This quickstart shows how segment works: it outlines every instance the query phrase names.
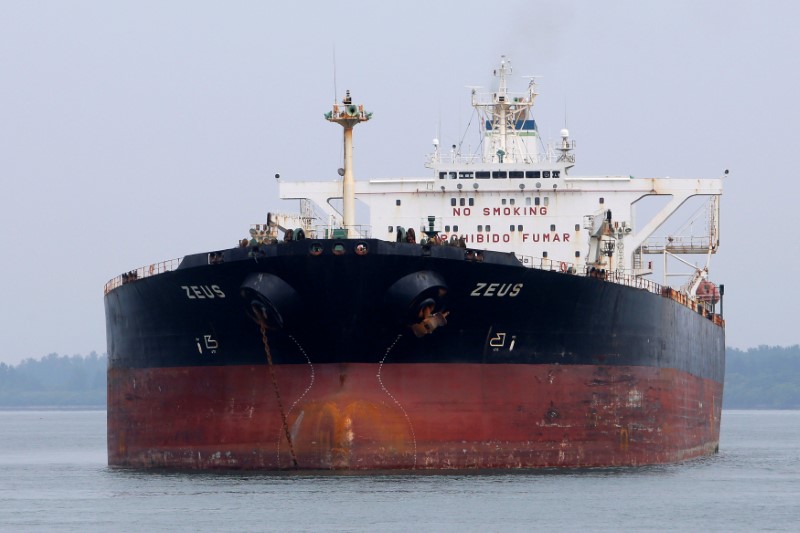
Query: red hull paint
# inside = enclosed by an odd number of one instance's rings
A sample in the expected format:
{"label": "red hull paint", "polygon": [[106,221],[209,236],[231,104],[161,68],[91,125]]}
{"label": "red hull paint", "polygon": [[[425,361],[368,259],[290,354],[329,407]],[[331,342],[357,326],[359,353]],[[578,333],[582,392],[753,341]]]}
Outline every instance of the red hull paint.
{"label": "red hull paint", "polygon": [[[274,367],[299,469],[482,469],[621,466],[674,462],[712,453],[718,448],[722,384],[675,370],[654,367],[448,364],[361,364],[287,365]],[[292,464],[273,385],[266,366],[189,367],[108,370],[108,456],[110,465],[139,467],[251,469],[288,469]]]}

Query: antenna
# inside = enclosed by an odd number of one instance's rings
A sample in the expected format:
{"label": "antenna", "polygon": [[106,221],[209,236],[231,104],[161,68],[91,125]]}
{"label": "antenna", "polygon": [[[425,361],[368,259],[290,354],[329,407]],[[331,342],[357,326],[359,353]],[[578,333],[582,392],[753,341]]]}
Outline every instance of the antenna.
{"label": "antenna", "polygon": [[438,146],[438,140],[441,139],[441,130],[442,118],[441,101],[439,104],[439,113],[438,122],[435,141],[436,140],[437,141],[434,145]]}
{"label": "antenna", "polygon": [[336,102],[338,97],[337,85],[336,76],[336,61],[335,42],[333,45],[333,78],[334,92],[334,96],[333,101]]}

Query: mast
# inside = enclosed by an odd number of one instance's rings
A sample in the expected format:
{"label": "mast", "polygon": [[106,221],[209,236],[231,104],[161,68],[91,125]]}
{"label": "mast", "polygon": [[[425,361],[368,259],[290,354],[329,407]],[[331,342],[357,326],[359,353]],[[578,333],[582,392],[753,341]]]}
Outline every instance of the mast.
{"label": "mast", "polygon": [[472,89],[472,104],[482,118],[482,130],[485,136],[484,162],[507,163],[528,163],[537,162],[539,158],[537,145],[538,135],[534,121],[530,115],[534,100],[537,95],[533,78],[524,93],[508,92],[508,78],[512,71],[510,61],[505,56],[501,56],[500,67],[494,70],[494,75],[498,80],[498,89],[490,93],[478,93],[477,88]]}
{"label": "mast", "polygon": [[500,68],[495,73],[499,78],[499,87],[495,97],[495,113],[499,120],[500,148],[497,153],[499,162],[502,163],[504,156],[508,153],[507,138],[507,113],[509,104],[507,100],[507,86],[506,73],[507,69],[505,57],[502,58]]}
{"label": "mast", "polygon": [[332,111],[325,114],[325,118],[329,121],[340,124],[344,129],[343,141],[344,145],[344,171],[342,191],[343,207],[343,227],[348,231],[355,227],[355,181],[353,171],[353,129],[358,123],[368,121],[373,113],[365,112],[362,105],[353,104],[349,90],[347,90],[341,110],[338,104],[334,103]]}

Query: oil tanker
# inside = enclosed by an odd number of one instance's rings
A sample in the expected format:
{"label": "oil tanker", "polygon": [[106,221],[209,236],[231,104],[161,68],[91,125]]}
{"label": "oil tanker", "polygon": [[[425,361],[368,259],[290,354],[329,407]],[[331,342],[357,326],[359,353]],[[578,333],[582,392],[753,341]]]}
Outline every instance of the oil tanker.
{"label": "oil tanker", "polygon": [[[494,469],[627,466],[676,462],[714,453],[718,448],[724,372],[723,288],[709,281],[708,260],[719,246],[719,204],[723,179],[574,176],[575,146],[566,129],[554,143],[544,144],[531,111],[537,92],[533,79],[523,92],[510,91],[511,61],[502,57],[490,91],[471,90],[481,147],[469,154],[458,144],[443,150],[435,139],[425,178],[354,180],[352,142],[354,126],[373,117],[347,93],[324,117],[344,128],[344,163],[336,180],[292,182],[277,177],[281,199],[300,201],[297,213],[267,213],[266,222],[250,225],[249,236],[229,248],[208,251],[135,269],[109,281],[104,288],[108,352],[108,464],[142,468],[281,470]],[[702,201],[691,228],[703,227],[699,234],[658,233],[683,205]],[[646,197],[664,198],[646,219],[635,204]],[[369,206],[369,223],[356,223],[355,199]],[[699,267],[685,257],[699,253],[706,261]],[[682,279],[673,276],[676,262],[684,268]]]}

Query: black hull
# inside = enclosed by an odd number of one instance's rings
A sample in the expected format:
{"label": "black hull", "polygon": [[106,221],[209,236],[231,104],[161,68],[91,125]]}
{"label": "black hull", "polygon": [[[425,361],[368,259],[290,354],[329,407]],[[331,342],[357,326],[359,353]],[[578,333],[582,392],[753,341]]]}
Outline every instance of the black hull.
{"label": "black hull", "polygon": [[[265,364],[264,351],[259,327],[251,317],[253,297],[241,289],[261,273],[286,285],[291,296],[280,294],[273,298],[282,324],[271,324],[269,336],[274,364],[347,363],[439,363],[598,365],[646,366],[672,368],[721,383],[724,375],[724,327],[675,300],[648,291],[583,276],[522,267],[513,256],[485,251],[481,262],[465,260],[465,250],[452,247],[433,247],[368,240],[368,254],[354,254],[355,241],[344,241],[344,254],[332,254],[333,241],[320,241],[324,248],[318,256],[309,254],[311,240],[262,247],[260,257],[250,257],[247,248],[224,251],[224,263],[208,265],[206,254],[186,257],[178,270],[129,282],[110,291],[105,298],[110,368],[187,367]],[[416,317],[407,315],[406,302],[391,293],[400,279],[421,271],[446,284],[446,296],[435,296],[437,311],[448,311],[447,324],[418,339],[408,326]]]}

